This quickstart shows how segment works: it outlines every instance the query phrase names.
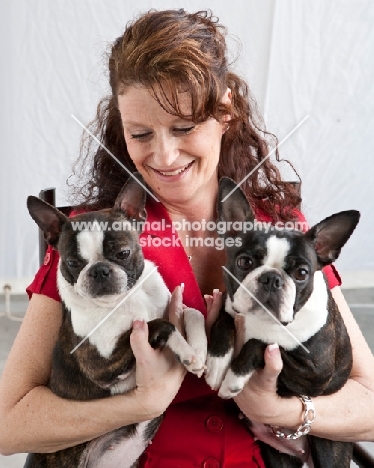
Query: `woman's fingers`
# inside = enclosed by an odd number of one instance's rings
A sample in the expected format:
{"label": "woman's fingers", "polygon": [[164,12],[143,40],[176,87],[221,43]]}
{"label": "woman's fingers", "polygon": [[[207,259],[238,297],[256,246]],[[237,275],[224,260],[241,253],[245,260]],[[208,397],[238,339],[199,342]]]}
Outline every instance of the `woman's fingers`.
{"label": "woman's fingers", "polygon": [[162,350],[158,349],[153,349],[148,342],[148,324],[144,321],[136,319],[133,323],[133,328],[130,337],[130,342],[136,361],[136,387],[135,392],[142,407],[153,417],[162,413],[172,401],[179,389],[186,372],[185,368],[177,362],[172,352],[167,348]]}
{"label": "woman's fingers", "polygon": [[264,355],[265,363],[265,367],[258,372],[258,379],[259,385],[263,391],[271,392],[275,392],[277,388],[277,379],[283,367],[283,363],[280,352],[278,344],[272,344],[267,346]]}
{"label": "woman's fingers", "polygon": [[146,361],[147,358],[153,350],[148,341],[148,324],[143,320],[134,320],[132,327],[132,332],[130,336],[130,341],[131,347],[135,357],[137,363],[142,363],[140,362]]}
{"label": "woman's fingers", "polygon": [[253,374],[244,388],[238,395],[235,400],[243,412],[249,419],[260,422],[272,424],[276,421],[280,414],[282,415],[283,408],[280,404],[281,399],[277,393],[277,379],[282,369],[283,363],[278,345],[275,344],[267,346],[264,353],[265,365],[264,369],[257,369]]}
{"label": "woman's fingers", "polygon": [[204,298],[206,303],[207,311],[206,328],[208,336],[209,336],[211,328],[214,323],[218,319],[219,312],[222,306],[222,293],[218,289],[214,289],[212,295],[205,295]]}
{"label": "woman's fingers", "polygon": [[169,321],[183,334],[184,330],[183,329],[183,308],[184,310],[182,294],[183,295],[184,284],[182,283],[181,285],[176,287],[172,293],[169,304],[168,313]]}

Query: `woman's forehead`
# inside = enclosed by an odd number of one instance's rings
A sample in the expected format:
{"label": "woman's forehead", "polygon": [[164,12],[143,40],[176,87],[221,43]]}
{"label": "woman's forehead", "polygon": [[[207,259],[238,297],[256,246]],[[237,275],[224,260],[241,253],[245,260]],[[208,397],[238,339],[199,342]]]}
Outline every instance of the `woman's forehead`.
{"label": "woman's forehead", "polygon": [[140,85],[135,86],[127,86],[122,93],[118,95],[118,106],[122,116],[122,118],[144,113],[145,110],[147,114],[154,112],[164,113],[170,118],[181,118],[166,111],[169,109],[173,109],[178,110],[178,113],[187,117],[192,115],[192,99],[189,91],[178,90],[175,97],[170,89],[164,88],[156,96],[154,90],[148,88]]}

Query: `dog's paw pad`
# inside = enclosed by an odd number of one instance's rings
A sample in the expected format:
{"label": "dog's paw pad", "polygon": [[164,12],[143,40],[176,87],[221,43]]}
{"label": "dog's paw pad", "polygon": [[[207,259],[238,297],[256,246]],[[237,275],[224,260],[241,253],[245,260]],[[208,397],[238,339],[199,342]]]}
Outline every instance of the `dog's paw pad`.
{"label": "dog's paw pad", "polygon": [[218,393],[219,397],[224,398],[232,398],[239,394],[241,391],[243,387],[239,385],[231,386],[225,385],[225,383],[223,383],[220,388]]}

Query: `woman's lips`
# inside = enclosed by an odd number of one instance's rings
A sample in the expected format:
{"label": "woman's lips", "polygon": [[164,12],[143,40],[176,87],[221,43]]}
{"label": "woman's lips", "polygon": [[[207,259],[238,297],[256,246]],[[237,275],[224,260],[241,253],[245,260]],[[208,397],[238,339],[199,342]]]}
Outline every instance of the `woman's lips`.
{"label": "woman's lips", "polygon": [[166,181],[175,181],[181,179],[189,170],[195,161],[193,161],[188,164],[177,169],[165,171],[161,171],[150,166],[150,167],[156,174],[159,179]]}

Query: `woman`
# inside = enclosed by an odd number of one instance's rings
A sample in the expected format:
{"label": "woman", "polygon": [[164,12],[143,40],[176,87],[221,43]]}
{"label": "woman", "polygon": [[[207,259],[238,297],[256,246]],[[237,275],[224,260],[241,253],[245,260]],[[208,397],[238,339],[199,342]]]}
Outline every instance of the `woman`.
{"label": "woman", "polygon": [[[264,164],[242,186],[261,220],[290,220],[300,216],[294,208],[300,202],[297,194],[281,180],[277,169],[266,159],[268,144],[245,83],[227,68],[225,30],[207,13],[188,14],[180,10],[147,13],[134,22],[114,44],[109,59],[111,96],[99,106],[95,129],[104,144],[130,172],[138,170],[161,203],[149,199],[147,204],[148,220],[207,222],[216,220],[215,208],[219,176],[226,175],[240,182],[262,159]],[[32,296],[26,316],[9,357],[0,386],[0,448],[2,453],[55,451],[93,438],[122,426],[154,417],[166,410],[166,416],[150,447],[142,458],[142,466],[167,468],[196,466],[237,468],[263,466],[257,445],[240,421],[239,409],[252,420],[293,429],[300,425],[302,410],[299,398],[283,399],[276,395],[276,380],[282,366],[279,349],[269,346],[265,353],[266,369],[255,373],[243,391],[231,402],[222,401],[200,380],[189,374],[162,352],[152,350],[147,341],[147,324],[134,322],[131,342],[137,361],[137,389],[127,394],[89,402],[77,402],[60,399],[47,389],[52,353],[61,319],[61,311],[55,284],[57,253],[50,250],[44,265],[28,290]],[[212,231],[180,229],[178,233],[182,245],[163,247],[163,241],[174,235],[171,228],[143,233],[145,256],[156,262],[170,290],[174,290],[169,319],[180,327],[179,312],[182,306],[181,281],[185,284],[183,302],[207,314],[202,296],[209,310],[208,325],[215,318],[221,295],[212,289],[223,291],[221,267],[224,263],[224,253],[205,241],[199,248],[189,242],[190,237],[212,238]],[[332,396],[314,398],[317,416],[312,428],[312,434],[339,440],[373,440],[374,395],[373,358],[343,298],[335,270],[328,268],[325,272],[349,331],[353,346],[354,364],[351,377],[342,390]],[[84,187],[89,210],[111,206],[128,175],[102,147],[95,152],[93,168]]]}

